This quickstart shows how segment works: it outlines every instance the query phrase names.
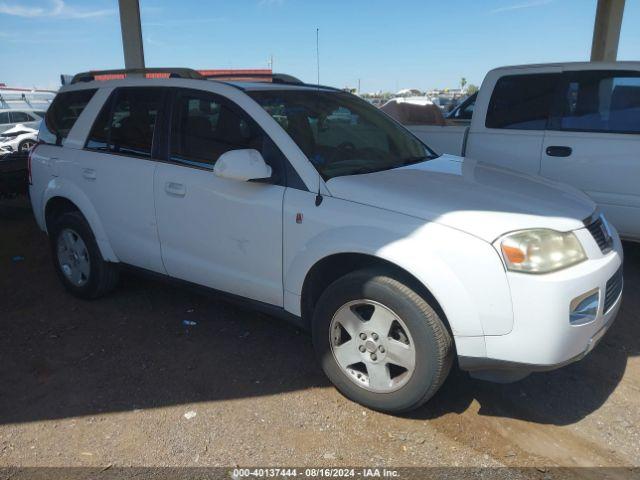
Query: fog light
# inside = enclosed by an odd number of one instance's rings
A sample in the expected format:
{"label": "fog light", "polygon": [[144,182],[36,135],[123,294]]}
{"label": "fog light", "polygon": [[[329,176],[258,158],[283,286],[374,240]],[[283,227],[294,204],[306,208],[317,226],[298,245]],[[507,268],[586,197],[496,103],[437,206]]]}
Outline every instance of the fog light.
{"label": "fog light", "polygon": [[588,323],[596,319],[599,305],[599,289],[596,288],[577,297],[572,300],[570,306],[570,323],[573,325],[580,325]]}

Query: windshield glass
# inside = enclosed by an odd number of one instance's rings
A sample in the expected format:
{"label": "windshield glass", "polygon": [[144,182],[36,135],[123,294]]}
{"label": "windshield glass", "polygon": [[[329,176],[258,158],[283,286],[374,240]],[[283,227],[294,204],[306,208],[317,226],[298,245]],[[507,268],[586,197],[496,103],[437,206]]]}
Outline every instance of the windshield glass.
{"label": "windshield glass", "polygon": [[373,106],[353,95],[343,92],[305,90],[301,91],[285,91],[265,90],[248,92],[285,130],[313,164],[325,180],[338,176],[369,173],[398,167],[427,160],[436,156],[432,151],[411,134]]}

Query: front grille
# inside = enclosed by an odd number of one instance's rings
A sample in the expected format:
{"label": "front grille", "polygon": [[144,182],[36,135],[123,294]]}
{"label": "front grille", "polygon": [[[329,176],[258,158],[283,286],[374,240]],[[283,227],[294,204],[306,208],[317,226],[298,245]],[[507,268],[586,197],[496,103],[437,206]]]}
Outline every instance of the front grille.
{"label": "front grille", "polygon": [[623,270],[621,266],[618,270],[608,281],[606,285],[605,299],[604,306],[604,313],[607,313],[612,306],[618,298],[622,291],[623,287]]}
{"label": "front grille", "polygon": [[602,253],[608,253],[612,249],[613,243],[613,239],[610,234],[606,225],[601,216],[598,216],[595,220],[586,226],[586,227],[590,232],[598,245]]}

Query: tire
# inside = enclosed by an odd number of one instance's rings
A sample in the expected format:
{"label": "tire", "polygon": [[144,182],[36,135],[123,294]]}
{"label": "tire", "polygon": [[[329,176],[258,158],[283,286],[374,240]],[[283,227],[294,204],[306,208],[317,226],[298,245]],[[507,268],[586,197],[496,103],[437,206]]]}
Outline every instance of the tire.
{"label": "tire", "polygon": [[[90,227],[83,215],[79,211],[65,212],[53,220],[49,230],[50,246],[55,269],[67,291],[76,296],[83,299],[94,299],[105,295],[115,288],[118,281],[119,271],[116,265],[105,261],[102,256]],[[76,268],[77,264],[86,266],[85,262],[89,268]],[[76,252],[76,257],[72,258],[71,250]],[[81,269],[80,276],[72,274]],[[68,248],[70,243],[74,244],[72,248]]]}
{"label": "tire", "polygon": [[[453,352],[451,335],[432,306],[405,282],[399,280],[383,269],[367,269],[351,273],[333,282],[322,294],[314,311],[312,329],[314,347],[324,372],[341,393],[352,400],[372,409],[392,413],[401,413],[415,409],[427,402],[441,386],[451,369]],[[362,361],[347,368],[343,366],[357,359],[359,354]],[[384,332],[389,321],[392,326],[390,331]],[[410,355],[412,345],[414,354]],[[411,357],[414,361],[411,368]]]}
{"label": "tire", "polygon": [[18,145],[18,152],[22,153],[26,153],[27,152],[37,143],[36,140],[28,139],[23,139]]}

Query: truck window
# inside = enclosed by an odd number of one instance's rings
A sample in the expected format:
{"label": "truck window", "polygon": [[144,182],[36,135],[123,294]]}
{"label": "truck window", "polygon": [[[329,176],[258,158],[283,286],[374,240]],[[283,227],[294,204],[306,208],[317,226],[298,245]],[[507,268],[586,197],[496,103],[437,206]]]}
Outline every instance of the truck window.
{"label": "truck window", "polygon": [[567,72],[561,100],[559,119],[557,127],[561,130],[574,131],[620,133],[640,133],[640,72],[610,71]]}
{"label": "truck window", "polygon": [[59,93],[56,97],[48,110],[39,132],[39,140],[46,143],[58,145],[62,145],[79,116],[91,99],[96,91],[96,89],[85,89],[75,91]]}
{"label": "truck window", "polygon": [[497,81],[490,100],[485,123],[486,128],[529,130],[545,130],[549,116],[551,104],[560,76],[559,74],[532,74],[530,75],[516,75],[504,76]]}

